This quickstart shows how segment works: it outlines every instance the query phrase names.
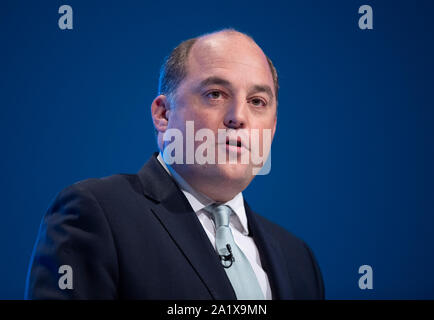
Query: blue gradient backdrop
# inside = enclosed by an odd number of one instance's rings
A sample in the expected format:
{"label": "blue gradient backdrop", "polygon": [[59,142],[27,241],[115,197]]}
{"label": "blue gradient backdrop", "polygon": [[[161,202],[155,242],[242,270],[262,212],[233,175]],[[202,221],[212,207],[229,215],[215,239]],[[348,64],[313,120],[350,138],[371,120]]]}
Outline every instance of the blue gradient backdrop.
{"label": "blue gradient backdrop", "polygon": [[[271,175],[257,177],[244,193],[256,211],[283,226],[309,243],[316,255],[324,275],[327,299],[434,299],[434,97],[433,41],[434,37],[433,1],[219,1],[215,2],[99,1],[1,1],[0,5],[0,136],[1,142],[0,299],[22,299],[29,260],[41,218],[54,196],[64,187],[82,179],[137,171],[156,149],[150,115],[150,104],[156,93],[159,68],[165,55],[181,40],[224,27],[233,27],[251,34],[273,60],[279,72],[281,88],[277,135],[274,142]],[[372,5],[374,13],[374,30],[364,32],[358,28],[358,7],[364,4]],[[63,31],[58,28],[58,9],[61,4],[70,4],[74,11],[74,30]],[[372,265],[374,273],[374,290],[358,289],[358,267],[364,264]]]}

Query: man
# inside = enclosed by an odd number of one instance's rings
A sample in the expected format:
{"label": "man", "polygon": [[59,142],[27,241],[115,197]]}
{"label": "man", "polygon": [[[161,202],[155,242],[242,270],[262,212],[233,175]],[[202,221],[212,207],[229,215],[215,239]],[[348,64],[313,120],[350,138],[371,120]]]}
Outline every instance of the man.
{"label": "man", "polygon": [[[242,193],[255,176],[255,165],[250,156],[259,151],[264,155],[268,154],[276,127],[278,82],[275,68],[253,39],[231,28],[185,41],[172,51],[161,70],[159,94],[152,103],[151,110],[160,153],[154,154],[137,175],[117,175],[100,179],[91,179],[79,182],[67,188],[60,193],[44,217],[34,251],[27,281],[26,297],[40,299],[323,299],[324,289],[320,271],[311,251],[305,243],[282,228],[253,212],[243,198]],[[259,143],[253,143],[253,130],[257,130]],[[217,161],[218,155],[231,159],[236,161]],[[208,138],[196,139],[199,132]],[[249,161],[241,161],[247,154]],[[195,134],[192,140],[189,130]]]}

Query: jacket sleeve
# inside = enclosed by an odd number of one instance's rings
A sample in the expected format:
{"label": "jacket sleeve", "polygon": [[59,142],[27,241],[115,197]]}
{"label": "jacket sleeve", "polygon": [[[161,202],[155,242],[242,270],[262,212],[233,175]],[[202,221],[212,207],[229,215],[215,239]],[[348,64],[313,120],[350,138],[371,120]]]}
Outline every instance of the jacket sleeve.
{"label": "jacket sleeve", "polygon": [[82,183],[77,183],[61,191],[48,210],[42,220],[35,246],[33,250],[26,282],[25,299],[113,299],[117,297],[117,289],[118,271],[117,254],[111,230],[103,209],[94,196]]}

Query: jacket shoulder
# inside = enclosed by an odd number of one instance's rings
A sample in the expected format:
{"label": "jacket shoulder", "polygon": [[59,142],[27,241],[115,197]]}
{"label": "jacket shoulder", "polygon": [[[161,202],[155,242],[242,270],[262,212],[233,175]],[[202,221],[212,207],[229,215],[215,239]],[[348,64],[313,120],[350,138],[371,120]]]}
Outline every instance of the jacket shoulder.
{"label": "jacket shoulder", "polygon": [[90,178],[76,182],[62,190],[61,192],[73,189],[78,190],[91,192],[95,195],[105,194],[110,196],[112,193],[135,192],[141,192],[142,188],[139,180],[137,174],[117,174],[113,175],[99,178]]}
{"label": "jacket shoulder", "polygon": [[[59,212],[91,217],[96,215],[95,208],[101,211],[102,215],[111,222],[111,218],[124,211],[123,209],[128,208],[138,201],[135,200],[144,198],[142,187],[136,174],[117,174],[115,175],[99,178],[90,178],[76,182],[64,188],[55,196],[50,205],[46,215],[50,215],[53,212]],[[75,208],[75,210],[65,210],[69,208]]]}

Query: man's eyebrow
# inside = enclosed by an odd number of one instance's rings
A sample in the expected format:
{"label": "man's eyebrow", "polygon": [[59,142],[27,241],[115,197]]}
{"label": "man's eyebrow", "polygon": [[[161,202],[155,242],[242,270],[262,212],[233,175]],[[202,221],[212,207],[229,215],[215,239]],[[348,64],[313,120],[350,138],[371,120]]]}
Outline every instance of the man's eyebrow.
{"label": "man's eyebrow", "polygon": [[212,76],[205,79],[200,82],[199,87],[205,87],[211,85],[221,85],[227,87],[232,87],[232,84],[227,80],[216,76]]}
{"label": "man's eyebrow", "polygon": [[[205,87],[211,85],[220,85],[231,88],[233,87],[230,81],[227,80],[223,78],[215,76],[211,76],[201,81],[198,87],[200,88]],[[273,91],[270,86],[266,85],[253,85],[251,89],[249,91],[249,95],[254,93],[263,92],[267,94],[270,97],[271,101],[274,97]]]}
{"label": "man's eyebrow", "polygon": [[275,97],[274,96],[273,92],[270,86],[266,85],[254,85],[249,91],[249,95],[255,93],[259,92],[263,92],[269,95],[269,96],[271,100]]}

